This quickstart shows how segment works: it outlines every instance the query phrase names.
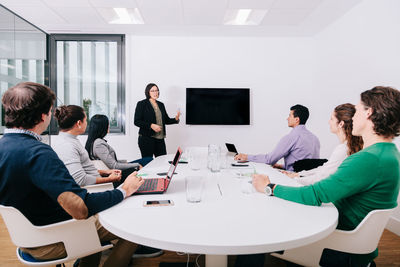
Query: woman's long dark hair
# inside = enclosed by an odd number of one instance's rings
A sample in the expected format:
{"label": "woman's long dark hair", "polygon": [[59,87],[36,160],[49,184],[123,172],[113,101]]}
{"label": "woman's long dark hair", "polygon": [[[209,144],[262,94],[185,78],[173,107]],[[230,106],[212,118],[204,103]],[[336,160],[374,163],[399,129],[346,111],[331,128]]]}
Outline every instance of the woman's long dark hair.
{"label": "woman's long dark hair", "polygon": [[352,135],[353,123],[352,117],[354,116],[356,110],[354,105],[349,103],[348,103],[337,106],[334,110],[334,114],[336,118],[337,118],[339,123],[342,121],[344,122],[343,128],[346,138],[348,150],[347,153],[349,155],[353,154],[361,150],[363,146],[363,142],[362,137]]}
{"label": "woman's long dark hair", "polygon": [[109,126],[109,120],[107,116],[99,114],[96,114],[91,118],[88,130],[88,137],[85,146],[85,148],[87,151],[91,160],[95,160],[93,153],[93,145],[95,140],[99,138],[104,138],[107,134]]}

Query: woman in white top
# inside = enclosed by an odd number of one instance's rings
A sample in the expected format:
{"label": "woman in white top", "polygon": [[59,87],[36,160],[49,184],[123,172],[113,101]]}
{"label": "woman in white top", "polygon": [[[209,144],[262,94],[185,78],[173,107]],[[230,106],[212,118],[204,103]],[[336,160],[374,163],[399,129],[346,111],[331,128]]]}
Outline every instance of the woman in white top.
{"label": "woman in white top", "polygon": [[348,103],[337,106],[334,110],[329,121],[330,129],[331,132],[337,135],[340,143],[334,150],[326,163],[319,167],[311,170],[298,172],[300,173],[283,171],[283,173],[292,178],[294,178],[300,183],[304,185],[310,185],[323,179],[334,173],[347,156],[357,152],[362,149],[363,143],[362,138],[357,136],[352,136],[352,131],[353,127],[352,118],[355,112],[355,105]]}

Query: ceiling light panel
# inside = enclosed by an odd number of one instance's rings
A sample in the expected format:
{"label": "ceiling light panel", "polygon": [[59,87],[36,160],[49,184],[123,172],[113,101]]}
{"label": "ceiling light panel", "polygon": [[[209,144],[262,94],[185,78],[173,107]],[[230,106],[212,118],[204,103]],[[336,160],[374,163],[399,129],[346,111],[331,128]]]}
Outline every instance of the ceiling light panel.
{"label": "ceiling light panel", "polygon": [[224,20],[224,24],[227,25],[233,25],[254,26],[259,25],[262,21],[268,10],[264,9],[228,9],[225,14]]}
{"label": "ceiling light panel", "polygon": [[144,24],[144,22],[140,12],[139,12],[138,8],[123,8],[117,7],[119,8],[96,8],[99,13],[104,19],[106,21],[110,24]]}
{"label": "ceiling light panel", "polygon": [[234,23],[237,25],[245,25],[247,21],[248,17],[249,19],[250,13],[253,11],[250,9],[239,9],[236,15]]}
{"label": "ceiling light panel", "polygon": [[[114,23],[123,24],[128,24],[133,23],[133,20],[128,12],[129,11],[125,8],[113,8],[114,12],[117,14],[118,18],[117,20],[114,20]],[[113,23],[113,20],[112,22],[109,23]]]}

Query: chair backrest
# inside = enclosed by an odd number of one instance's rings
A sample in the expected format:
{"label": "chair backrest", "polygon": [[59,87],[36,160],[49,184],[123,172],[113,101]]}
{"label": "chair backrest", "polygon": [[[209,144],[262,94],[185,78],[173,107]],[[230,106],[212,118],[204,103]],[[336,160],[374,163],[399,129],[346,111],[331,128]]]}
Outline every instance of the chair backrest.
{"label": "chair backrest", "polygon": [[[13,207],[0,205],[0,213],[5,223],[12,241],[17,247],[37,247],[60,242],[63,242],[67,253],[67,257],[63,259],[53,261],[55,265],[61,262],[75,259],[95,253],[111,247],[111,245],[101,246],[95,224],[95,219],[93,216],[85,220],[75,220],[73,219],[44,226],[34,226],[20,211]],[[47,263],[41,263],[42,265]],[[23,260],[19,257],[22,262]],[[34,264],[38,265],[39,263]]]}
{"label": "chair backrest", "polygon": [[[335,230],[334,233],[329,241],[329,245],[328,248],[334,249],[351,253],[363,254],[373,252],[377,247],[382,234],[389,219],[394,209],[393,207],[392,209],[374,210],[369,213],[360,223],[354,230],[350,231]],[[344,239],[346,242],[335,242],[339,239]]]}
{"label": "chair backrest", "polygon": [[[95,239],[97,239],[96,245],[99,241],[97,234],[97,231],[94,225],[94,218],[92,217],[86,220],[75,220],[73,219],[44,226],[35,226],[17,209],[13,207],[0,205],[0,213],[2,216],[7,228],[12,241],[16,246],[25,247],[35,247],[60,242],[60,235],[56,235],[54,229],[62,229],[63,227],[72,231],[76,228],[80,227],[85,224],[93,225]],[[86,229],[87,232],[92,229]],[[67,233],[70,235],[71,232]]]}
{"label": "chair backrest", "polygon": [[34,244],[30,242],[26,242],[26,229],[28,231],[34,227],[30,221],[18,210],[12,207],[0,205],[0,213],[2,216],[5,224],[7,228],[12,241],[16,246],[27,247],[33,247],[41,245],[39,244]]}
{"label": "chair backrest", "polygon": [[366,254],[372,252],[377,248],[380,238],[392,212],[395,209],[386,209],[384,210],[373,210],[366,216],[354,230],[350,231],[336,230],[324,239],[301,247],[285,250],[283,254],[272,253],[273,256],[305,266],[319,266],[320,259],[323,251],[326,248],[349,253],[360,254]]}
{"label": "chair backrest", "polygon": [[97,170],[107,170],[109,169],[106,165],[102,160],[91,160],[92,164],[93,163]]}
{"label": "chair backrest", "polygon": [[295,172],[299,172],[305,170],[309,170],[313,169],[322,165],[329,160],[325,159],[302,159],[304,160],[299,160],[295,162],[294,161],[293,167]]}
{"label": "chair backrest", "polygon": [[113,190],[114,188],[113,183],[103,183],[101,184],[97,184],[84,186],[83,188],[84,188],[90,193],[105,192],[103,191]]}

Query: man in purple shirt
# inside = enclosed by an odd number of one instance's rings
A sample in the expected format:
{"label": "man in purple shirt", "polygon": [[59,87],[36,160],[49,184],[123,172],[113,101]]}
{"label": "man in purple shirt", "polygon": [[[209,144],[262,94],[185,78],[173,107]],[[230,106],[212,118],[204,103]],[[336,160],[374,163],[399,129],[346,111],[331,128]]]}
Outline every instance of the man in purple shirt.
{"label": "man in purple shirt", "polygon": [[257,162],[274,165],[282,158],[284,158],[284,169],[291,171],[293,171],[293,165],[296,161],[309,158],[319,158],[320,150],[320,143],[317,137],[312,133],[306,129],[305,124],[309,116],[308,108],[301,105],[294,105],[290,110],[289,116],[287,119],[289,127],[293,128],[290,133],[283,137],[279,142],[273,151],[267,154],[251,155],[243,154],[241,153],[235,156],[235,160]]}

